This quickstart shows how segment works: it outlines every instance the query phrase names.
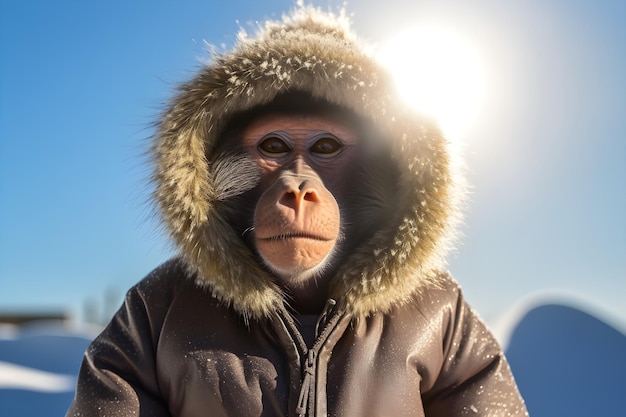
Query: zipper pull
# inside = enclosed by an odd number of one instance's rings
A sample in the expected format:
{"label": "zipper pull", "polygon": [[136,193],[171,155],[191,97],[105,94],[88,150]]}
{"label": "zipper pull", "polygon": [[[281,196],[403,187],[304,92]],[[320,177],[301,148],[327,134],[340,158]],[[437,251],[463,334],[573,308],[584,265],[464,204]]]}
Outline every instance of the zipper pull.
{"label": "zipper pull", "polygon": [[304,365],[304,375],[297,406],[296,411],[299,417],[303,417],[306,415],[309,404],[309,400],[311,396],[311,390],[315,390],[315,351],[311,348],[308,352]]}

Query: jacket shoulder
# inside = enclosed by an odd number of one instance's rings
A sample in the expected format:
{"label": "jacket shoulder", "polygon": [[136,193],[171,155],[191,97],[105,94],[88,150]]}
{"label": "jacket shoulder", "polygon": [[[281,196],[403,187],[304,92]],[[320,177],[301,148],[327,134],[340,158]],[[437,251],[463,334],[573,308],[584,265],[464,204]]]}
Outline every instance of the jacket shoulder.
{"label": "jacket shoulder", "polygon": [[174,299],[187,287],[196,285],[192,275],[188,270],[182,260],[178,258],[172,258],[154,269],[127,291],[123,308],[137,311],[142,310],[149,315],[158,315],[165,314],[170,307]]}
{"label": "jacket shoulder", "polygon": [[421,308],[428,308],[428,306],[436,309],[449,305],[456,305],[461,300],[463,300],[463,292],[459,283],[454,279],[450,273],[444,271],[436,273],[436,277],[432,281],[427,284],[414,296],[412,304]]}
{"label": "jacket shoulder", "polygon": [[148,295],[155,292],[175,292],[177,288],[194,282],[191,274],[188,270],[183,261],[179,258],[172,258],[157,267],[151,271],[129,290]]}

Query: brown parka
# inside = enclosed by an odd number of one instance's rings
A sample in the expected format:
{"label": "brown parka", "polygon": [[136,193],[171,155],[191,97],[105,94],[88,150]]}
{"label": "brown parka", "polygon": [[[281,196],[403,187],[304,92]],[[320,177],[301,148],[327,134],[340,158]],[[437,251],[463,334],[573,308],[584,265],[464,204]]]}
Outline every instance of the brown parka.
{"label": "brown parka", "polygon": [[[180,90],[158,126],[154,149],[154,195],[163,219],[181,255],[158,268],[128,292],[124,305],[86,351],[74,400],[67,415],[77,416],[347,416],[521,416],[527,413],[501,349],[476,313],[465,303],[459,287],[444,270],[444,256],[454,232],[461,190],[446,142],[433,122],[404,106],[386,72],[354,37],[344,16],[336,16],[308,8],[300,8],[279,22],[268,22],[256,37],[241,35],[233,51],[219,55]],[[326,307],[319,317],[304,316],[291,309],[286,296],[228,220],[228,200],[236,194],[235,179],[224,177],[216,146],[227,124],[240,113],[270,104],[283,94],[296,92],[347,110],[374,127],[397,169],[393,199],[387,203],[392,210],[384,223],[347,255],[331,281]],[[312,341],[302,337],[314,325]]]}

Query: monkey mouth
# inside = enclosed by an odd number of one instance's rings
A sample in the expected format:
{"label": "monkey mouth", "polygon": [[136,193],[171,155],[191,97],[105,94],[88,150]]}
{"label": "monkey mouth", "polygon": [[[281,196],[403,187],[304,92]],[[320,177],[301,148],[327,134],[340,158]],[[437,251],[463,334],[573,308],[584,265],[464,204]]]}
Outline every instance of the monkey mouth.
{"label": "monkey mouth", "polygon": [[311,240],[325,242],[333,241],[334,239],[308,233],[302,232],[295,232],[293,233],[288,233],[266,237],[262,237],[258,238],[259,240],[272,242],[273,241],[283,241],[294,240],[298,239]]}

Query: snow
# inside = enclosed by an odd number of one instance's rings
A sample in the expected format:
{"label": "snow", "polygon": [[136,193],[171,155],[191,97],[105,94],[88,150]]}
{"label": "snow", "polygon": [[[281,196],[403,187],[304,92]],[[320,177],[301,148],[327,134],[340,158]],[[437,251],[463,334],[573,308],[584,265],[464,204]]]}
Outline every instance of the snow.
{"label": "snow", "polygon": [[623,416],[623,401],[626,391],[626,337],[623,324],[611,319],[599,319],[604,315],[599,309],[573,299],[543,297],[539,300],[527,300],[515,308],[508,318],[509,326],[501,329],[506,337],[502,342],[506,349],[506,354],[520,391],[526,402],[530,415],[534,417],[563,416]]}
{"label": "snow", "polygon": [[33,391],[54,393],[57,392],[64,392],[73,391],[75,386],[75,377],[71,375],[56,374],[27,367],[0,361],[0,389],[23,389]]}
{"label": "snow", "polygon": [[77,329],[70,323],[54,321],[28,324],[20,326],[4,325],[0,326],[0,417],[63,417],[73,398],[77,375],[84,351],[96,333],[95,329]]}

